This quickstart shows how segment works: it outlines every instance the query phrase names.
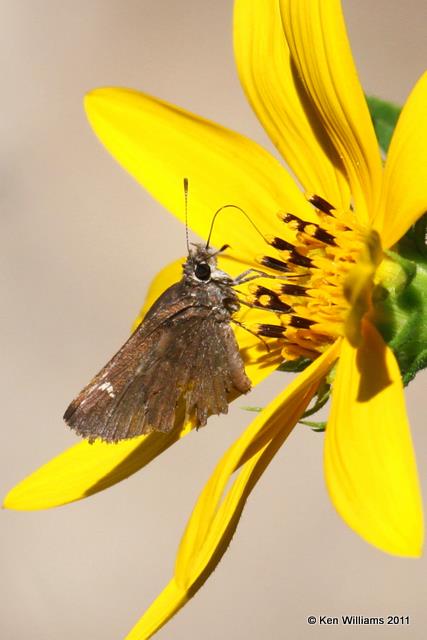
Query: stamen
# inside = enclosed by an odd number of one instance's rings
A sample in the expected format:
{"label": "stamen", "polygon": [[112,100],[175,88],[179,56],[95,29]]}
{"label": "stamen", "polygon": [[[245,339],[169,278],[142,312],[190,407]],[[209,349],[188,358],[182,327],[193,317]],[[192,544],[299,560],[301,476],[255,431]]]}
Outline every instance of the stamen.
{"label": "stamen", "polygon": [[333,246],[337,246],[333,235],[324,229],[321,228],[318,224],[302,220],[302,219],[293,214],[287,213],[282,216],[282,220],[286,223],[294,223],[298,231],[307,233],[310,236],[315,238],[320,241]]}
{"label": "stamen", "polygon": [[267,308],[272,311],[283,313],[288,313],[292,312],[292,307],[288,304],[282,301],[279,297],[277,293],[265,287],[261,286],[257,286],[256,290],[254,291],[254,295],[257,299],[254,305],[258,302],[262,308]]}
{"label": "stamen", "polygon": [[334,208],[330,203],[320,196],[316,194],[307,197],[308,201],[315,207],[324,213],[332,216],[331,212]]}
{"label": "stamen", "polygon": [[314,234],[314,237],[322,242],[323,242],[332,246],[336,246],[336,244],[334,236],[319,226],[317,226],[317,228]]}
{"label": "stamen", "polygon": [[274,237],[270,240],[269,244],[273,247],[277,249],[282,251],[287,250],[291,252],[295,251],[295,246],[291,243],[281,238],[277,237]]}
{"label": "stamen", "polygon": [[[300,231],[304,231],[305,227],[310,224],[314,224],[313,223],[306,221],[303,220],[297,216],[293,214],[289,213],[286,213],[281,215],[281,219],[286,223],[293,227],[298,229]],[[296,224],[291,224],[294,223]]]}
{"label": "stamen", "polygon": [[[374,271],[382,254],[378,242],[371,241],[375,250],[371,250],[366,238],[366,230],[358,225],[351,210],[337,209],[322,197],[315,194],[306,197],[315,209],[310,220],[290,213],[278,212],[278,216],[286,225],[285,239],[275,235],[264,237],[268,245],[277,251],[277,258],[269,255],[260,256],[257,260],[261,265],[277,272],[274,282],[268,283],[271,289],[260,285],[250,287],[246,305],[279,314],[281,324],[259,324],[256,330],[258,335],[279,339],[283,355],[287,360],[302,356],[314,358],[321,353],[339,336],[347,335],[348,318],[353,305],[346,292],[349,286],[349,275],[360,261],[361,252],[366,251],[368,265]],[[370,295],[369,285],[372,280],[372,276],[364,289]],[[294,284],[292,278],[302,278],[299,284]],[[376,261],[377,252],[380,257]]]}
{"label": "stamen", "polygon": [[283,326],[267,324],[259,324],[258,326],[257,333],[262,336],[276,338],[283,338],[285,328]]}
{"label": "stamen", "polygon": [[281,272],[289,272],[290,270],[288,264],[284,262],[273,257],[267,256],[263,256],[260,261],[262,265]]}
{"label": "stamen", "polygon": [[291,326],[295,328],[306,329],[310,328],[315,322],[306,318],[304,318],[300,316],[291,316],[290,325]]}
{"label": "stamen", "polygon": [[300,254],[300,253],[296,251],[295,250],[290,257],[289,262],[298,266],[306,267],[308,268],[312,266],[312,260],[309,258]]}
{"label": "stamen", "polygon": [[307,290],[305,287],[298,285],[290,284],[286,284],[286,283],[281,286],[281,289],[282,293],[292,296],[306,296],[307,294]]}

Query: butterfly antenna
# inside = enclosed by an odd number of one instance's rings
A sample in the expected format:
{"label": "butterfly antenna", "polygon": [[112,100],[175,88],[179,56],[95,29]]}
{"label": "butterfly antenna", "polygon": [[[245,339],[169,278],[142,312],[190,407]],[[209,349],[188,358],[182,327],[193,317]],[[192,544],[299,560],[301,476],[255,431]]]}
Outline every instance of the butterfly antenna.
{"label": "butterfly antenna", "polygon": [[219,208],[215,213],[212,219],[211,225],[205,249],[208,249],[214,225],[216,218],[220,212],[227,208],[234,208],[238,210],[245,215],[245,216],[260,236],[268,243],[266,238],[260,230],[255,224],[247,213],[240,207],[236,205],[232,204],[226,204]]}
{"label": "butterfly antenna", "polygon": [[184,190],[185,208],[185,222],[186,240],[187,252],[190,253],[189,241],[188,222],[188,179],[186,176],[183,181]]}

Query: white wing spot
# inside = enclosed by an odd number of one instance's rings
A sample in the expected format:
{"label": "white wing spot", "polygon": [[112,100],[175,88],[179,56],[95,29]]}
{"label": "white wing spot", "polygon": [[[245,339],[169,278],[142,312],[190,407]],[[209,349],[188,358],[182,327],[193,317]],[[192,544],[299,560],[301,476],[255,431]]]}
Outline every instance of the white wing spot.
{"label": "white wing spot", "polygon": [[114,389],[112,384],[109,382],[107,381],[99,385],[99,390],[102,391],[107,391],[108,395],[112,398],[114,398],[116,394],[114,393]]}

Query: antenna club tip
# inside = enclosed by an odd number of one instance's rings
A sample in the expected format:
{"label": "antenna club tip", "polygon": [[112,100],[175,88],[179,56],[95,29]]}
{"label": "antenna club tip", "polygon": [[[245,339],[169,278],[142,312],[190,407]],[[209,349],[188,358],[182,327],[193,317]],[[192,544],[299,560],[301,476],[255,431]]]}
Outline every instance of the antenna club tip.
{"label": "antenna club tip", "polygon": [[184,190],[188,191],[188,178],[186,177],[184,177],[183,182],[184,186]]}

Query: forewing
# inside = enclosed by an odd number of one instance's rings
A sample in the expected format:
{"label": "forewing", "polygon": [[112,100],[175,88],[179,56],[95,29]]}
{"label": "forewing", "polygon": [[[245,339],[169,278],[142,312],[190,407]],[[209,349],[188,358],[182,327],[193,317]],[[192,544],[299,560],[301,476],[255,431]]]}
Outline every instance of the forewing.
{"label": "forewing", "polygon": [[228,394],[233,390],[242,393],[248,392],[250,387],[231,327],[227,322],[218,322],[208,307],[193,306],[188,299],[186,305],[181,302],[180,308],[171,313],[172,309],[160,319],[155,314],[132,335],[122,348],[70,405],[64,416],[67,423],[81,435],[91,440],[98,438],[111,442],[133,437],[155,430],[169,432],[175,425],[178,413],[183,418],[195,420],[196,426],[204,425],[209,415],[227,412],[228,406]]}
{"label": "forewing", "polygon": [[126,436],[109,437],[108,431],[104,434],[109,418],[119,410],[124,411],[124,399],[144,363],[149,365],[152,361],[161,356],[163,346],[167,351],[168,333],[162,331],[178,316],[195,303],[183,290],[182,280],[166,290],[150,309],[146,317],[122,347],[70,404],[64,415],[64,420],[81,435],[92,440],[100,437],[106,440],[119,440]]}

